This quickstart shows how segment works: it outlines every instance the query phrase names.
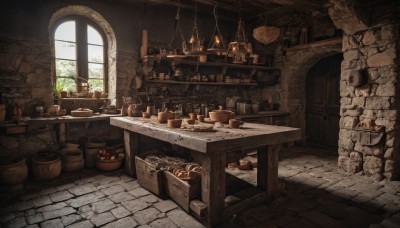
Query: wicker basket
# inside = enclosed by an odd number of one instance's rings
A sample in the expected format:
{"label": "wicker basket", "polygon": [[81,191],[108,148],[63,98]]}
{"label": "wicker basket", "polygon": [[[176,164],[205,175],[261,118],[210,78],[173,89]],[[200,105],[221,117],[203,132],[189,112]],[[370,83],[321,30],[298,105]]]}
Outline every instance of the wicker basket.
{"label": "wicker basket", "polygon": [[120,168],[124,157],[122,156],[114,160],[101,160],[99,156],[96,156],[95,161],[95,166],[98,170],[105,171],[112,171],[116,170]]}

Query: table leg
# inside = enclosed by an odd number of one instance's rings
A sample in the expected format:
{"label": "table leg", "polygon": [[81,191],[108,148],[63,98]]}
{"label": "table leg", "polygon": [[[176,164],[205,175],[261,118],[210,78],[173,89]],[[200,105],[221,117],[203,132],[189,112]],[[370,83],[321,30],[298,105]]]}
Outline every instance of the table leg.
{"label": "table leg", "polygon": [[67,130],[66,123],[59,123],[59,143],[65,143],[67,140]]}
{"label": "table leg", "polygon": [[203,203],[207,206],[207,211],[205,219],[207,227],[211,227],[217,224],[222,217],[222,212],[224,208],[225,192],[225,186],[226,182],[225,173],[226,158],[225,153],[219,152],[221,153],[216,153],[204,154],[202,161],[202,166],[203,170],[202,177],[202,199]]}
{"label": "table leg", "polygon": [[136,133],[126,130],[124,130],[124,134],[125,154],[125,167],[124,169],[126,174],[133,177],[136,177],[136,175],[135,156],[139,154],[139,135]]}
{"label": "table leg", "polygon": [[258,164],[257,173],[257,186],[267,191],[267,196],[270,200],[277,194],[278,188],[278,171],[279,153],[281,149],[282,145],[278,144],[276,145],[271,145],[260,147],[257,151]]}

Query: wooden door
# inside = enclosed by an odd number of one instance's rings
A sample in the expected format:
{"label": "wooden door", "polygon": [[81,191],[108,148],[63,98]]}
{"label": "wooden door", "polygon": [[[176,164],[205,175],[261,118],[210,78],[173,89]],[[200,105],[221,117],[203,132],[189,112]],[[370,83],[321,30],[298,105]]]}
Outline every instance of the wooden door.
{"label": "wooden door", "polygon": [[342,53],[320,60],[310,71],[307,77],[307,108],[306,115],[307,141],[311,143],[315,143],[330,146],[337,147],[338,145],[340,110],[340,98],[339,85],[341,69],[341,63],[343,59]]}

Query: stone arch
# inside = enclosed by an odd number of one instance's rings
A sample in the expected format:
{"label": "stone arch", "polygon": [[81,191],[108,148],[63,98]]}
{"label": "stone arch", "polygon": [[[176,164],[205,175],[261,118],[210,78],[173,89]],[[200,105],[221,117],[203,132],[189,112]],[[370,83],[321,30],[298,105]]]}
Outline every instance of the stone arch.
{"label": "stone arch", "polygon": [[[117,77],[116,72],[116,56],[117,50],[116,37],[113,29],[109,23],[101,14],[94,10],[86,6],[78,5],[71,5],[62,8],[56,11],[52,16],[50,20],[48,30],[50,34],[55,23],[60,19],[66,16],[71,15],[76,15],[83,16],[88,18],[97,24],[103,31],[105,35],[107,40],[107,44],[108,68],[108,97],[112,103],[115,103],[116,97],[116,83]],[[52,45],[52,52],[54,57],[54,50]],[[52,62],[52,67],[54,67],[56,63]],[[55,79],[55,74],[52,77],[53,82]],[[50,35],[50,43],[52,44],[52,40]]]}
{"label": "stone arch", "polygon": [[281,101],[282,110],[290,113],[289,126],[298,127],[302,129],[303,141],[304,142],[306,131],[306,82],[307,76],[312,67],[320,60],[335,54],[342,53],[341,49],[342,43],[340,38],[337,41],[325,44],[321,44],[321,46],[314,48],[296,48],[288,49],[284,60],[281,67],[282,96]]}

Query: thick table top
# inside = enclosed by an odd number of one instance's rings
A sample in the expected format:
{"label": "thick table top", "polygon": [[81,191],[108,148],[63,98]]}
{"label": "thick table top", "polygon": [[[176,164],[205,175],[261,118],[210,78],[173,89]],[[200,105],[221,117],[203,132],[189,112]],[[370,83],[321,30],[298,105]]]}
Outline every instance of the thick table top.
{"label": "thick table top", "polygon": [[218,128],[214,127],[214,131],[210,132],[195,132],[190,130],[178,128],[170,128],[165,124],[161,124],[139,117],[110,117],[110,124],[124,129],[174,144],[187,148],[201,152],[206,153],[221,151],[231,151],[267,145],[277,144],[299,140],[301,139],[301,130],[298,128],[251,123],[244,123],[243,128],[238,129],[234,129],[227,127]]}

